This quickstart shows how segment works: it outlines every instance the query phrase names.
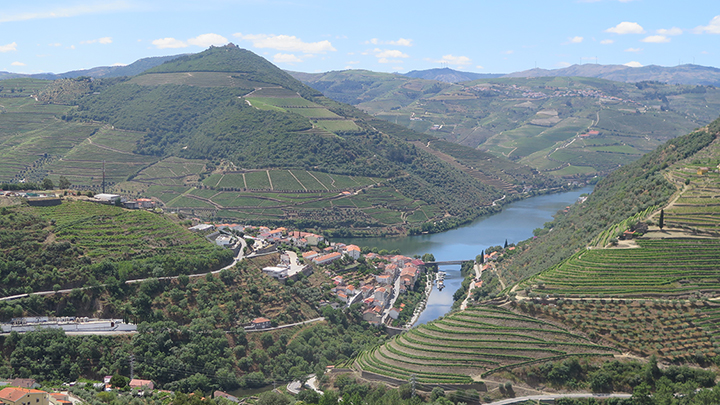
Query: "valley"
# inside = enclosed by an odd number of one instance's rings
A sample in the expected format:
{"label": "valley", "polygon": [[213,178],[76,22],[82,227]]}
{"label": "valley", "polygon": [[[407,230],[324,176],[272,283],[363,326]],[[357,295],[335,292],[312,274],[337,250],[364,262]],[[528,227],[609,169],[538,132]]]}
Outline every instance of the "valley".
{"label": "valley", "polygon": [[[306,86],[261,57],[230,44],[175,58],[132,77],[46,81],[26,77],[0,81],[0,178],[6,191],[0,209],[0,314],[3,322],[34,317],[93,317],[135,323],[137,334],[114,336],[72,336],[51,329],[0,335],[0,376],[32,377],[50,386],[85,378],[93,382],[108,374],[144,376],[182,400],[184,393],[264,389],[315,376],[325,394],[301,390],[296,399],[318,397],[308,403],[338,403],[338,398],[392,397],[391,404],[430,400],[441,391],[447,401],[485,403],[528,395],[625,393],[620,397],[603,397],[599,403],[637,403],[655,398],[687,398],[688,403],[714,403],[720,355],[718,282],[720,185],[719,94],[713,86],[613,82],[582,77],[482,78],[460,84],[354,71],[311,76],[328,95]],[[448,229],[455,229],[446,246],[477,244],[476,263],[466,261],[451,309],[439,318],[405,330],[402,326],[428,300],[425,287],[435,271],[431,237],[442,240]],[[595,189],[518,239],[508,225],[484,236],[465,224],[506,209],[519,222],[532,222],[507,204],[584,185],[591,178]],[[121,199],[150,198],[157,209],[124,209]],[[407,253],[397,249],[409,235],[428,251]],[[117,204],[104,204],[92,197],[103,191],[119,194]],[[446,256],[438,251],[438,261],[469,259]],[[359,108],[332,100],[332,92]],[[47,192],[53,203],[36,204]],[[284,388],[255,400],[288,393]],[[286,278],[292,265],[304,269]],[[382,323],[396,317],[395,329]]]}

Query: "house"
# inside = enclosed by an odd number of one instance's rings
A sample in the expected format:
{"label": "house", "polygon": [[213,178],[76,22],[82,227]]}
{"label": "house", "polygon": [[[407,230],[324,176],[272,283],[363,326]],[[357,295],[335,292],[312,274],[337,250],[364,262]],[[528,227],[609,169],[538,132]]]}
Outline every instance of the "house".
{"label": "house", "polygon": [[224,235],[222,234],[217,236],[215,240],[215,244],[222,247],[226,247],[231,245],[233,241],[233,237],[229,235]]}
{"label": "house", "polygon": [[148,198],[140,198],[135,200],[138,204],[140,208],[147,209],[154,208],[155,206],[155,202]]}
{"label": "house", "polygon": [[382,319],[381,313],[381,309],[378,307],[373,307],[375,308],[370,308],[364,311],[363,314],[363,319],[368,322],[375,325],[379,325]]}
{"label": "house", "polygon": [[41,386],[34,379],[24,378],[18,378],[11,380],[9,385],[16,387],[32,389],[34,388],[38,388]]}
{"label": "house", "polygon": [[380,275],[376,275],[375,277],[376,281],[380,284],[390,284],[392,281],[391,275],[389,274],[382,274]]}
{"label": "house", "polygon": [[343,256],[338,252],[334,252],[312,259],[314,263],[319,264],[328,264],[333,262],[341,258]]}
{"label": "house", "polygon": [[343,285],[343,282],[344,280],[342,276],[335,276],[332,280],[334,284],[334,285],[338,286],[339,285]]}
{"label": "house", "polygon": [[705,175],[709,170],[709,168],[707,167],[699,167],[697,170],[697,175]]}
{"label": "house", "polygon": [[263,273],[264,273],[279,280],[285,280],[288,276],[289,267],[285,266],[269,266],[262,269]]}
{"label": "house", "polygon": [[236,397],[221,391],[216,390],[213,394],[213,398],[216,398],[221,397],[226,399],[232,402],[238,403],[241,401]]}
{"label": "house", "polygon": [[69,399],[68,395],[64,393],[50,393],[49,396],[49,400],[50,404],[55,405],[72,405],[72,403]]}
{"label": "house", "polygon": [[128,209],[139,209],[140,207],[139,203],[137,201],[133,200],[129,201],[127,201],[123,203],[123,206]]}
{"label": "house", "polygon": [[361,253],[361,250],[359,246],[355,245],[347,245],[345,248],[345,253],[353,259],[356,260],[360,257]]}
{"label": "house", "polygon": [[312,260],[316,257],[318,257],[318,256],[317,252],[313,251],[307,251],[309,252],[304,252],[303,251],[302,256],[305,261]]}
{"label": "house", "polygon": [[313,246],[317,246],[320,242],[324,242],[324,237],[320,235],[312,234],[305,234],[307,235],[303,235],[307,241],[308,244]]}
{"label": "house", "polygon": [[374,287],[373,287],[369,285],[365,285],[360,288],[360,291],[363,297],[366,298],[370,296],[370,295],[373,291]]}
{"label": "house", "polygon": [[105,376],[103,379],[103,383],[107,385],[108,383],[109,385],[112,378],[112,376]]}
{"label": "house", "polygon": [[190,231],[201,232],[206,231],[210,229],[214,229],[214,225],[208,224],[199,224],[192,227],[188,228]]}
{"label": "house", "polygon": [[251,323],[254,329],[264,329],[272,327],[271,322],[269,319],[262,317],[258,317],[260,318],[255,318]]}
{"label": "house", "polygon": [[347,303],[348,299],[348,295],[341,291],[337,293],[337,295],[340,301]]}
{"label": "house", "polygon": [[398,319],[399,315],[399,314],[401,311],[401,309],[397,308],[393,308],[388,312],[389,316],[393,319]]}
{"label": "house", "polygon": [[107,194],[101,193],[99,194],[95,194],[94,197],[97,201],[105,203],[109,203],[111,204],[121,199],[121,195],[111,194]]}
{"label": "house", "polygon": [[7,405],[49,405],[49,396],[47,392],[34,389],[10,387],[0,390],[0,401]]}
{"label": "house", "polygon": [[307,245],[308,244],[307,239],[303,238],[297,238],[291,237],[290,239],[291,241],[294,245],[295,246],[299,248],[305,248]]}
{"label": "house", "polygon": [[152,391],[154,389],[154,385],[152,381],[148,380],[138,379],[133,379],[129,382],[128,386],[132,389],[136,389],[145,391],[146,390]]}

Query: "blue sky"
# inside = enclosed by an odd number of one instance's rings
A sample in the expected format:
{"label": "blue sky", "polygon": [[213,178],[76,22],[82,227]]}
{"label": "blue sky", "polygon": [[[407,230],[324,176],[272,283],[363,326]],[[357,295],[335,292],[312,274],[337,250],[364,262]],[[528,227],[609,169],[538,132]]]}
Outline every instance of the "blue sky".
{"label": "blue sky", "polygon": [[426,1],[264,0],[35,0],[30,2],[4,2],[0,11],[0,71],[30,73],[66,71],[118,64],[128,64],[145,57],[199,52],[211,45],[221,45],[230,42],[259,54],[284,69],[308,72],[320,72],[352,68],[388,72],[403,72],[447,66],[459,70],[483,73],[506,73],[539,67],[549,69],[584,63],[676,66],[686,63],[720,67],[720,5],[717,1],[589,0]]}

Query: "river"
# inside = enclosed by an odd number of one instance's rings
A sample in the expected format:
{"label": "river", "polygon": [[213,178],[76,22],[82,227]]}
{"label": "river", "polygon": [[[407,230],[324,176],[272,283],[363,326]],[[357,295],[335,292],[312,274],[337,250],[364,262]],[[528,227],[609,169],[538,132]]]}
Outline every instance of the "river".
{"label": "river", "polygon": [[[572,191],[534,197],[508,204],[501,213],[478,219],[471,223],[452,230],[435,234],[410,236],[398,238],[348,238],[335,241],[390,250],[399,249],[403,255],[411,256],[432,253],[437,261],[462,260],[473,259],[484,250],[491,246],[503,245],[507,239],[508,243],[516,243],[532,237],[534,229],[542,227],[547,222],[561,209],[576,202],[580,194],[592,192],[592,186]],[[449,311],[453,303],[453,294],[459,288],[462,281],[459,266],[440,266],[440,270],[446,271],[445,287],[441,292],[433,287],[426,308],[414,325],[419,325],[436,319]]]}

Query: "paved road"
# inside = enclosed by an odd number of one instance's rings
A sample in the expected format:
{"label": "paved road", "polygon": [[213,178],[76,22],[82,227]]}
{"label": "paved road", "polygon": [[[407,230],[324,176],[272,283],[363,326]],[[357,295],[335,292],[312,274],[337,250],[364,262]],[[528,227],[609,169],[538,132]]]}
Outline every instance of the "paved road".
{"label": "paved road", "polygon": [[631,398],[631,394],[606,394],[584,393],[574,393],[570,394],[558,394],[540,395],[521,397],[507,399],[489,403],[486,405],[508,405],[528,401],[532,401],[555,400],[561,398],[587,398],[589,397],[601,399],[610,398],[621,398],[626,399]]}
{"label": "paved road", "polygon": [[275,327],[259,329],[246,329],[246,332],[262,332],[275,330],[297,326],[326,320],[323,316],[316,318],[300,322],[289,324],[282,325]]}
{"label": "paved road", "polygon": [[[240,238],[241,247],[238,255],[234,258],[232,263],[220,269],[210,272],[187,275],[191,278],[201,277],[210,274],[215,274],[219,273],[223,270],[231,268],[244,259],[244,251],[247,244],[243,238]],[[4,297],[0,297],[0,301],[7,301],[27,297],[30,295],[41,295],[39,296],[58,294],[68,294],[74,290],[72,289],[64,289],[56,291],[43,291]],[[141,279],[128,280],[124,283],[128,284],[141,283],[151,278],[143,278]],[[158,277],[157,280],[171,280],[176,279],[181,276],[169,276],[165,277]],[[82,287],[78,290],[86,290],[94,287]],[[100,284],[101,287],[106,285]]]}

